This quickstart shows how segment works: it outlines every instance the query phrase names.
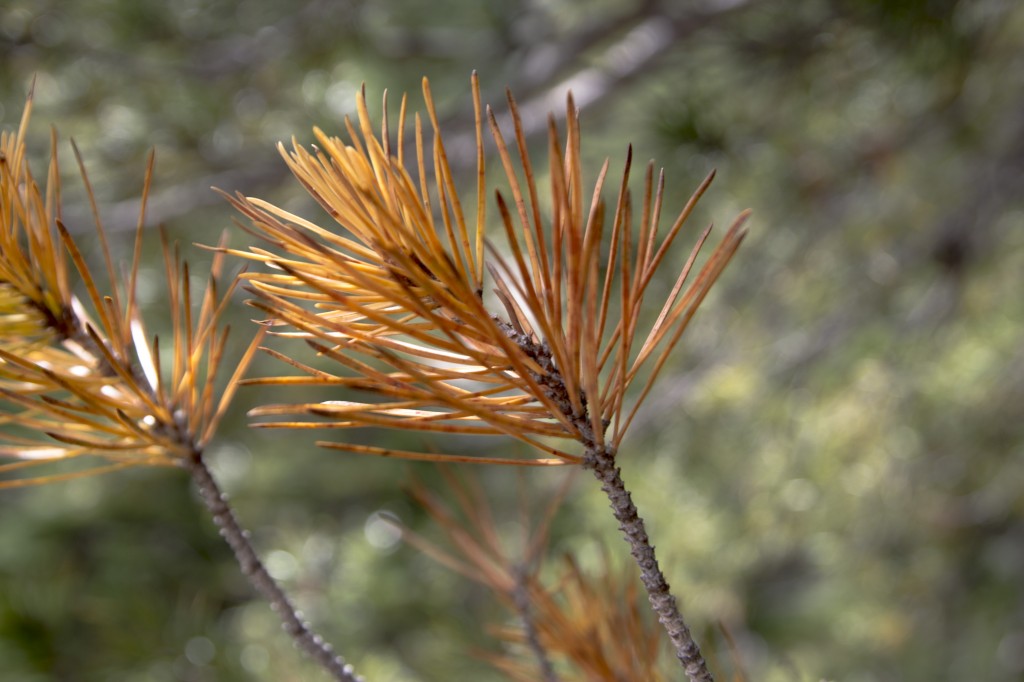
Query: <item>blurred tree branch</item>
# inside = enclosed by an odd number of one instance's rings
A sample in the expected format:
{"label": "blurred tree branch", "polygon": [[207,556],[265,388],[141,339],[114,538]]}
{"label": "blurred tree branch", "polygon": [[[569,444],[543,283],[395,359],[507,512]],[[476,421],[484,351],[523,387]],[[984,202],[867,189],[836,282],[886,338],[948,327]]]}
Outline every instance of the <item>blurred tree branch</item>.
{"label": "blurred tree branch", "polygon": [[[517,79],[507,84],[509,89],[524,93],[519,104],[525,135],[533,139],[545,133],[548,111],[563,121],[565,112],[562,102],[566,89],[573,90],[580,111],[596,107],[638,76],[650,77],[673,45],[754,4],[754,0],[721,0],[683,12],[674,11],[669,3],[646,0],[629,11],[595,19],[574,30],[569,36],[556,36],[546,43],[523,45],[522,66]],[[155,225],[168,222],[202,208],[222,202],[209,188],[217,187],[230,192],[243,187],[251,194],[258,194],[283,182],[289,174],[277,155],[267,154],[239,163],[232,169],[165,186],[151,197],[148,210]],[[270,49],[256,36],[235,38],[199,50],[205,56],[192,64],[204,78],[225,77],[229,70],[252,69],[247,59],[267,60],[280,52],[280,46]],[[441,127],[453,131],[445,137],[453,170],[464,173],[475,163],[475,142],[472,119],[460,114],[444,117]],[[322,0],[315,0],[293,17],[274,26],[274,33],[286,44],[299,38],[299,33],[320,15]],[[139,203],[135,199],[113,203],[103,217],[110,233],[134,230]],[[505,98],[492,91],[489,101],[497,102]],[[86,216],[72,215],[72,226]],[[596,49],[598,53],[587,59],[587,53]],[[502,127],[509,123],[502,117],[498,117]]]}

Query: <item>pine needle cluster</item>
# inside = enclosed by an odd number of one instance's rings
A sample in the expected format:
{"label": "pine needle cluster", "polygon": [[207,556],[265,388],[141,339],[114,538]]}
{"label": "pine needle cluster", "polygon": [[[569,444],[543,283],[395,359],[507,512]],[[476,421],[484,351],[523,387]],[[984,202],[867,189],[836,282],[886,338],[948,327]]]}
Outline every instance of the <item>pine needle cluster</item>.
{"label": "pine needle cluster", "polygon": [[[121,273],[117,269],[78,149],[73,146],[95,219],[95,231],[104,265],[105,281],[94,273],[64,221],[61,208],[60,175],[55,132],[51,137],[51,151],[45,184],[40,185],[30,167],[25,144],[33,101],[28,100],[18,132],[5,132],[0,140],[0,394],[4,410],[0,418],[0,456],[15,460],[1,465],[0,487],[16,487],[141,465],[180,465],[201,453],[222,419],[256,346],[252,346],[226,382],[220,377],[229,331],[218,324],[235,284],[221,290],[217,283],[225,260],[221,255],[215,258],[208,286],[198,297],[191,292],[189,270],[174,246],[163,240],[172,336],[163,353],[158,336],[149,336],[136,293],[140,267],[142,225],[153,166],[152,154],[145,175],[142,206],[131,264]],[[89,456],[95,456],[90,464],[65,472],[25,477],[23,471]]]}
{"label": "pine needle cluster", "polygon": [[664,641],[657,627],[641,609],[641,595],[635,569],[617,570],[606,551],[596,570],[584,571],[572,556],[565,555],[554,577],[544,575],[542,569],[551,522],[572,480],[571,476],[547,503],[536,521],[530,518],[529,508],[537,506],[524,498],[520,505],[520,528],[523,535],[518,553],[508,549],[499,531],[491,504],[476,478],[460,479],[446,469],[440,470],[447,484],[437,492],[420,483],[411,488],[411,493],[444,535],[440,544],[404,527],[404,541],[455,572],[490,589],[513,618],[508,623],[491,629],[496,638],[507,646],[501,653],[487,652],[481,656],[511,680],[526,682],[644,680],[648,682],[664,681]]}
{"label": "pine needle cluster", "polygon": [[[287,336],[301,338],[338,369],[303,364],[278,351],[268,350],[298,373],[247,381],[270,386],[315,385],[359,389],[377,395],[373,400],[264,405],[253,412],[264,428],[347,428],[371,426],[433,432],[510,436],[529,445],[537,455],[521,459],[414,452],[325,440],[321,446],[367,454],[437,461],[550,464],[582,464],[586,455],[559,442],[582,444],[585,450],[617,448],[644,398],[696,310],[742,240],[744,213],[691,280],[697,253],[709,234],[706,230],[679,271],[654,323],[646,328],[649,286],[711,178],[707,177],[664,234],[659,233],[665,186],[648,165],[639,202],[629,191],[631,153],[627,158],[613,210],[602,199],[609,165],[606,161],[590,194],[584,189],[578,113],[569,95],[563,147],[553,116],[549,123],[550,211],[544,212],[515,100],[508,98],[514,132],[508,144],[491,108],[483,109],[476,77],[473,81],[477,164],[475,201],[465,202],[458,194],[428,82],[422,81],[431,141],[420,113],[413,116],[415,159],[406,159],[407,98],[402,98],[395,141],[389,134],[386,94],[379,137],[375,131],[362,93],[357,97],[358,119],[346,122],[348,142],[315,129],[317,146],[311,150],[297,144],[279,148],[293,174],[342,229],[326,229],[265,201],[239,195],[229,199],[250,222],[246,229],[263,244],[231,252],[268,267],[245,275],[256,306]],[[496,190],[497,221],[505,248],[488,237],[484,127],[485,118],[502,164],[511,196]],[[631,406],[625,401],[631,387],[646,382]],[[490,289],[503,314],[488,307]]]}

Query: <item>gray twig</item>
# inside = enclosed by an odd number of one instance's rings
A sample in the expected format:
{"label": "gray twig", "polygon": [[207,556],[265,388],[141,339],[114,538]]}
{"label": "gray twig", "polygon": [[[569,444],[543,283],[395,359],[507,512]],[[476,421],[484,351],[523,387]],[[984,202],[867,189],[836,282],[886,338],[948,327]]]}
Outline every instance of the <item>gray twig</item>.
{"label": "gray twig", "polygon": [[713,677],[679,610],[675,599],[657,561],[654,548],[649,541],[644,522],[632,500],[631,495],[621,478],[620,469],[616,466],[614,449],[606,448],[588,448],[585,466],[591,469],[610,501],[615,516],[625,537],[631,548],[631,553],[640,569],[642,582],[648,593],[649,600],[660,621],[665,628],[675,648],[677,656],[691,682],[713,682]]}
{"label": "gray twig", "polygon": [[282,621],[286,632],[293,638],[297,646],[340,682],[362,682],[362,678],[355,674],[353,667],[345,662],[322,637],[311,630],[298,611],[258,557],[249,539],[249,535],[240,525],[226,498],[199,453],[188,460],[187,467],[205,504],[221,534],[233,552],[242,572],[259,593],[267,599]]}
{"label": "gray twig", "polygon": [[593,471],[610,501],[613,511],[641,573],[641,579],[653,608],[675,647],[677,657],[691,682],[713,682],[713,677],[680,612],[676,601],[658,563],[641,517],[621,477],[620,469],[616,465],[616,451],[611,445],[599,445],[592,428],[586,396],[581,397],[583,414],[574,414],[564,380],[554,362],[549,349],[516,332],[512,326],[495,318],[509,336],[539,365],[543,372],[534,377],[573,424],[579,439],[586,449],[584,467]]}

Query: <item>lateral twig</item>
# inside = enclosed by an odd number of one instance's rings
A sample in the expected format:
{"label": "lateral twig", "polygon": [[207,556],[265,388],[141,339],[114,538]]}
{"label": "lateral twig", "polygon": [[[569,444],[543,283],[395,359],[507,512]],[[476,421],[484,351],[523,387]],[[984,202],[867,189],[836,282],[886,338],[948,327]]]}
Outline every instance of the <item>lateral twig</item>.
{"label": "lateral twig", "polygon": [[195,452],[187,461],[186,467],[196,485],[202,500],[219,529],[221,535],[230,547],[242,572],[252,585],[268,602],[281,619],[286,632],[295,642],[297,646],[340,682],[361,682],[363,678],[355,674],[354,668],[335,652],[332,646],[310,628],[308,624],[277,582],[269,573],[252,546],[249,533],[241,527],[234,512],[199,452]]}

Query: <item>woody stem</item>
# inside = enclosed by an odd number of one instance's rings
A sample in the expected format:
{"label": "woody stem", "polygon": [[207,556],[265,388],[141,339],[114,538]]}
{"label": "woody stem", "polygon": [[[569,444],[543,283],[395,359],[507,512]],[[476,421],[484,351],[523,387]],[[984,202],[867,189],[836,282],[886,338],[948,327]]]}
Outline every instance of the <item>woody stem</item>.
{"label": "woody stem", "polygon": [[362,682],[362,678],[355,673],[353,667],[345,662],[321,636],[313,632],[280,586],[269,573],[259,558],[249,538],[249,533],[242,528],[227,500],[202,458],[202,452],[194,452],[192,457],[187,460],[186,467],[191,475],[203,500],[222,536],[230,547],[242,572],[257,591],[270,602],[272,608],[281,619],[285,630],[293,639],[296,645],[329,673],[337,682]]}
{"label": "woody stem", "polygon": [[592,470],[610,501],[612,509],[641,573],[641,579],[653,608],[675,647],[677,656],[690,682],[713,682],[713,678],[697,644],[685,622],[657,560],[645,528],[644,520],[639,514],[623,481],[615,460],[615,450],[609,446],[588,448],[584,466]]}
{"label": "woody stem", "polygon": [[713,678],[702,655],[685,622],[657,560],[643,521],[621,477],[620,469],[616,465],[616,449],[612,446],[598,444],[588,412],[589,408],[587,396],[581,392],[578,402],[582,408],[582,414],[577,412],[563,378],[546,344],[538,344],[535,339],[518,331],[509,324],[495,318],[504,331],[542,370],[534,376],[548,397],[572,424],[578,439],[586,448],[583,466],[593,471],[610,501],[612,509],[641,573],[641,579],[653,608],[675,647],[676,654],[690,682],[713,682]]}

